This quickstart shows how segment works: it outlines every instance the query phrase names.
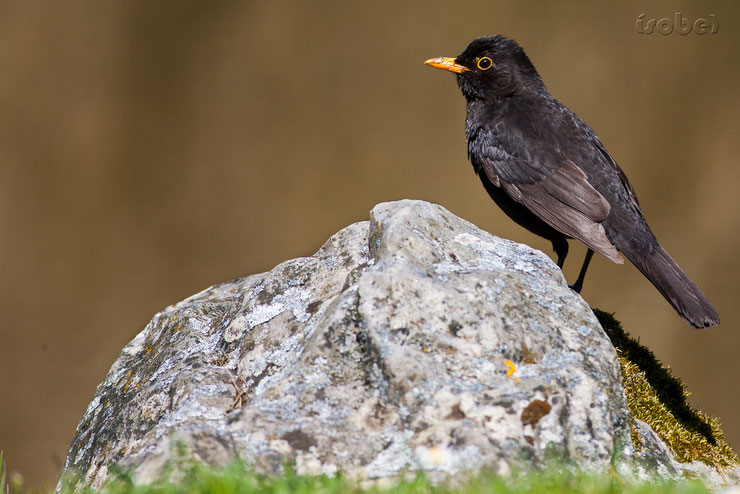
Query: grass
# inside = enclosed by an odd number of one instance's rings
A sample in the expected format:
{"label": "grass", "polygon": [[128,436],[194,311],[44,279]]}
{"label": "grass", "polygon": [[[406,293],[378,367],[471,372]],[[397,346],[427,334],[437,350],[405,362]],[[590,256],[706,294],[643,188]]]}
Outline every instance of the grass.
{"label": "grass", "polygon": [[[84,485],[78,478],[63,483],[61,494],[415,494],[637,494],[707,494],[712,493],[699,480],[639,482],[626,481],[616,477],[582,472],[567,468],[536,471],[503,477],[488,473],[472,477],[460,485],[435,485],[421,473],[403,480],[366,485],[339,475],[334,477],[299,475],[289,467],[280,477],[269,477],[256,474],[238,460],[223,468],[215,468],[193,461],[181,463],[177,481],[163,479],[147,485],[137,485],[128,473],[112,467],[109,481],[99,490]],[[12,482],[7,484],[7,477],[0,450],[0,494],[28,494],[32,491]],[[41,492],[53,494],[53,488]]]}
{"label": "grass", "polygon": [[[83,487],[80,494],[168,494],[191,493],[216,494],[436,494],[559,494],[573,493],[594,494],[668,494],[705,494],[711,492],[699,481],[684,481],[628,482],[615,477],[577,472],[567,469],[554,469],[541,472],[532,472],[505,478],[491,474],[479,475],[456,487],[445,485],[434,486],[426,477],[421,474],[406,480],[400,480],[389,485],[364,485],[341,476],[332,477],[298,475],[290,469],[278,477],[265,477],[252,472],[241,463],[236,462],[224,468],[214,469],[194,462],[183,469],[179,481],[162,480],[148,485],[136,485],[131,477],[124,472],[116,471],[106,485],[100,490]],[[76,492],[72,484],[66,484],[61,494],[69,494]]]}

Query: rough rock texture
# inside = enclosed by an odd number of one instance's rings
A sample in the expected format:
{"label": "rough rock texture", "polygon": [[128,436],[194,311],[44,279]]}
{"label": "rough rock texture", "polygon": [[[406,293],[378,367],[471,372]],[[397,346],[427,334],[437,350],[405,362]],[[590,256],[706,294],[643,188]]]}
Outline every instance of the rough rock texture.
{"label": "rough rock texture", "polygon": [[677,476],[692,468],[677,463],[648,426],[637,424],[644,448],[636,453],[630,437],[630,424],[615,351],[585,301],[567,287],[560,271],[547,256],[528,247],[490,235],[438,206],[416,200],[376,205],[369,221],[356,223],[336,233],[314,256],[286,261],[269,272],[215,286],[162,311],[125,347],[82,418],[68,453],[65,469],[79,472],[95,487],[106,479],[111,461],[134,469],[139,482],[151,481],[176,454],[179,447],[199,460],[223,464],[238,455],[262,471],[278,472],[285,461],[294,461],[299,472],[332,473],[339,469],[362,478],[392,477],[405,470],[424,469],[435,479],[485,466],[505,472],[514,464],[541,464],[550,456],[600,470],[617,469]]}

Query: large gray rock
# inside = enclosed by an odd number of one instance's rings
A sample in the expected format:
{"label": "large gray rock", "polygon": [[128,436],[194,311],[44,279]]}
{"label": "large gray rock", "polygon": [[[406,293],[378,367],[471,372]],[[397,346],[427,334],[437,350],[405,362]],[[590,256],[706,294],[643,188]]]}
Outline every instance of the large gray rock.
{"label": "large gray rock", "polygon": [[333,473],[340,469],[358,478],[390,478],[405,470],[425,469],[434,479],[486,466],[504,472],[516,464],[541,464],[550,456],[595,469],[617,468],[679,476],[684,470],[646,424],[635,424],[646,448],[637,456],[630,438],[630,422],[615,351],[585,301],[568,288],[560,271],[547,256],[528,247],[490,235],[438,206],[418,201],[402,201],[375,206],[370,221],[356,223],[336,233],[314,256],[286,261],[269,272],[215,286],[160,312],[125,349],[99,388],[80,423],[68,453],[65,469],[79,472],[95,487],[105,481],[111,461],[133,469],[140,483],[154,479],[179,450],[209,463],[224,463],[238,455],[261,471],[278,472],[285,461],[294,461],[300,473]]}

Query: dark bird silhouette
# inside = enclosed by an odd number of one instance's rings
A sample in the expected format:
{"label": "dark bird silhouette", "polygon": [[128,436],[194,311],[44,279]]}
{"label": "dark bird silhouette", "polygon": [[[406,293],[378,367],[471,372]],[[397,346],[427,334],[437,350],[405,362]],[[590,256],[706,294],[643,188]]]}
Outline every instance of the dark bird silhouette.
{"label": "dark bird silhouette", "polygon": [[591,128],[565,106],[550,95],[535,68],[523,50],[515,41],[497,35],[477,38],[456,58],[438,58],[425,61],[427,65],[456,73],[458,84],[467,102],[466,133],[469,159],[490,196],[507,215],[526,229],[551,241],[556,254],[558,266],[562,268],[568,252],[568,239],[577,239],[588,247],[586,257],[573,289],[580,293],[588,266],[594,251],[617,263],[623,263],[620,251],[645,275],[683,318],[697,329],[719,324],[719,315],[705,296],[657,241],[644,218],[632,185]]}

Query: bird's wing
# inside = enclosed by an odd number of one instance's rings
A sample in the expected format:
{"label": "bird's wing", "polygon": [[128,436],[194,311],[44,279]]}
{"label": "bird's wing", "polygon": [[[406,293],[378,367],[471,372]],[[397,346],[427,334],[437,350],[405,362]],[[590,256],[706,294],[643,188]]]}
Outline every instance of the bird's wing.
{"label": "bird's wing", "polygon": [[623,171],[607,151],[597,136],[591,131],[588,136],[595,147],[596,147],[612,168],[617,175],[620,181],[626,190],[631,201],[637,210],[641,212],[641,210],[637,196],[631,184],[626,175]]}
{"label": "bird's wing", "polygon": [[[579,240],[595,251],[618,263],[624,262],[617,250],[607,238],[601,222],[606,219],[610,211],[609,202],[589,183],[586,173],[572,161],[564,157],[546,159],[531,153],[519,157],[507,150],[494,133],[484,131],[476,134],[470,142],[471,156],[477,156],[480,169],[492,183],[501,188],[513,199],[526,207],[541,219],[562,233]],[[517,148],[525,149],[524,140]]]}

